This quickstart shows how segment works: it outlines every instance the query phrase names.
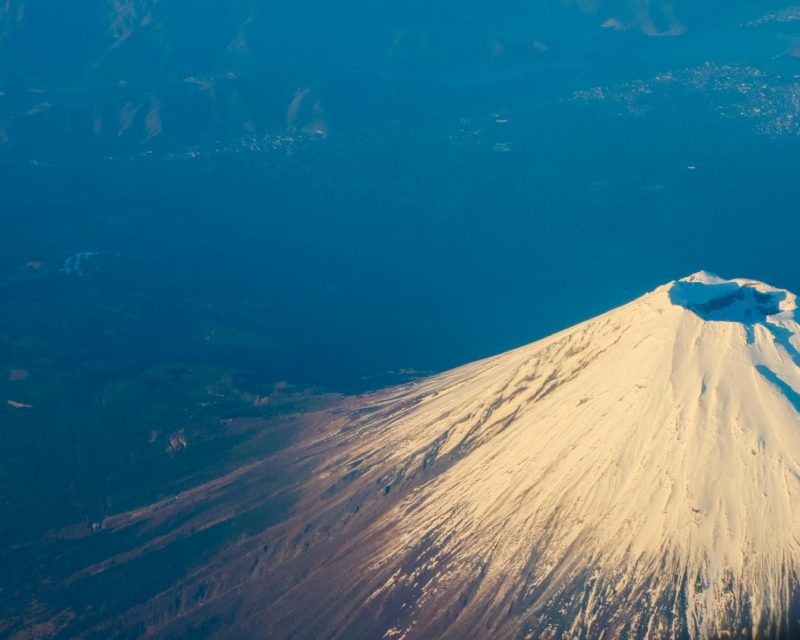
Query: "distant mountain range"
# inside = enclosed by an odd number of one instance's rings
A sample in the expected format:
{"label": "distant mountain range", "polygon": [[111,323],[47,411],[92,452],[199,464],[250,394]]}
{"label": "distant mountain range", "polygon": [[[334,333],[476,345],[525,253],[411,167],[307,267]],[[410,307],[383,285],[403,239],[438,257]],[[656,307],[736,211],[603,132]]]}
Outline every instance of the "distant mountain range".
{"label": "distant mountain range", "polygon": [[642,36],[679,36],[790,24],[794,16],[786,5],[735,3],[711,10],[690,2],[592,1],[529,3],[513,0],[500,3],[468,2],[455,13],[449,4],[413,2],[389,7],[359,0],[343,5],[304,5],[243,0],[224,3],[146,0],[95,0],[77,5],[43,5],[22,0],[6,0],[0,7],[0,150],[27,153],[80,143],[86,150],[107,153],[147,149],[212,148],[244,138],[282,135],[325,136],[331,127],[346,126],[370,115],[386,121],[421,109],[418,83],[433,85],[471,82],[494,87],[501,97],[509,82],[543,87],[555,77],[585,77],[604,82],[609,62],[628,73],[624,80],[636,79]]}

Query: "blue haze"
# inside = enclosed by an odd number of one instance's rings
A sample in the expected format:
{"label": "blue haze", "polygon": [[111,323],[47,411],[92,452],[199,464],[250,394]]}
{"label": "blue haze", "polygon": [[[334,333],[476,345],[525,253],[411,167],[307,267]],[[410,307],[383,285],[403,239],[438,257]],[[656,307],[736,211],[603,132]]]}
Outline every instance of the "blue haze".
{"label": "blue haze", "polygon": [[[800,69],[798,22],[782,19],[742,26],[789,6],[778,3],[673,3],[680,35],[662,35],[675,27],[662,4],[600,3],[591,11],[563,3],[446,3],[277,5],[239,0],[220,8],[214,3],[133,3],[136,19],[114,37],[110,5],[96,1],[76,10],[25,4],[24,18],[3,15],[0,71],[2,242],[0,269],[15,283],[1,291],[10,306],[4,333],[57,342],[63,366],[109,358],[140,371],[164,361],[209,362],[250,371],[257,377],[349,391],[389,384],[423,372],[437,371],[518,346],[618,305],[663,282],[703,268],[731,277],[748,276],[798,291],[798,134],[791,126],[777,132],[754,108],[786,119]],[[627,97],[660,73],[681,74],[711,62],[718,70],[705,85],[695,78]],[[763,100],[718,85],[738,83],[745,68],[761,69],[773,96]],[[95,270],[84,276],[57,272],[73,254],[97,251]],[[215,349],[203,341],[214,326],[234,327],[242,335]],[[41,261],[50,269],[46,278],[12,280],[28,261]],[[575,99],[575,92],[603,86],[604,100]],[[602,28],[612,17],[626,29]],[[157,122],[146,118],[157,103]]]}

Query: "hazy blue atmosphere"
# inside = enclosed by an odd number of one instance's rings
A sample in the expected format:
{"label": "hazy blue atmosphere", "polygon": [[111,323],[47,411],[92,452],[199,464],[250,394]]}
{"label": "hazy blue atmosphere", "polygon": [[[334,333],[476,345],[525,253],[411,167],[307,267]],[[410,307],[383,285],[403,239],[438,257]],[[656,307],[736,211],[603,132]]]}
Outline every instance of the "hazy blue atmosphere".
{"label": "hazy blue atmosphere", "polygon": [[[0,118],[2,165],[4,303],[8,335],[31,332],[64,346],[64,358],[102,356],[136,367],[187,357],[255,368],[267,379],[308,383],[338,390],[359,388],[400,369],[439,370],[527,342],[614,305],[660,283],[702,268],[732,276],[756,277],[791,288],[800,278],[795,258],[798,74],[798,14],[763,20],[780,5],[724,3],[709,8],[675,5],[672,18],[652,7],[652,27],[642,27],[644,10],[608,3],[580,6],[470,3],[454,14],[443,4],[275,7],[263,2],[233,2],[225,7],[153,2],[89,3],[79,9],[11,2],[1,15]],[[214,324],[245,330],[259,345],[242,353],[202,344]],[[85,279],[57,273],[70,254],[98,251],[96,268]],[[48,276],[29,281],[14,272],[32,259],[44,263]]]}
{"label": "hazy blue atmosphere", "polygon": [[[0,537],[4,549],[75,521],[91,528],[108,514],[174,491],[248,437],[217,430],[220,420],[246,411],[255,416],[313,403],[320,393],[358,393],[437,372],[533,341],[700,269],[800,291],[798,191],[800,148],[800,8],[778,2],[521,1],[292,3],[123,0],[66,3],[7,0],[0,7],[0,421],[3,444]],[[18,583],[0,593],[0,607],[10,607],[36,587],[28,574],[61,547],[18,562]],[[272,451],[290,436],[281,433],[263,447]]]}

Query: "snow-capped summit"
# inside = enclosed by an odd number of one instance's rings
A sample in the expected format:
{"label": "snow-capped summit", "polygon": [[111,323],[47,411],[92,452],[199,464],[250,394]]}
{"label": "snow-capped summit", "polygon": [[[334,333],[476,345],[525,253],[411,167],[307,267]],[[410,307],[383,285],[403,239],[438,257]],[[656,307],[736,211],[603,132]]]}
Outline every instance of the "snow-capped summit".
{"label": "snow-capped summit", "polygon": [[330,632],[336,637],[403,638],[670,638],[746,637],[797,631],[800,560],[800,339],[794,294],[752,280],[727,280],[702,272],[663,286],[626,305],[533,344],[412,384],[371,396],[314,439],[298,445],[315,465],[293,519],[272,533],[279,549],[269,576],[282,576],[283,592],[255,620],[274,637]]}
{"label": "snow-capped summit", "polygon": [[707,320],[725,320],[752,323],[757,318],[763,319],[767,316],[774,316],[780,313],[796,311],[796,296],[787,291],[775,288],[757,281],[740,279],[727,281],[710,273],[702,271],[665,286],[670,292],[670,298],[673,303],[684,306],[696,312]]}
{"label": "snow-capped summit", "polygon": [[684,282],[698,282],[708,284],[714,284],[724,282],[724,279],[717,275],[704,270],[700,270],[680,280]]}

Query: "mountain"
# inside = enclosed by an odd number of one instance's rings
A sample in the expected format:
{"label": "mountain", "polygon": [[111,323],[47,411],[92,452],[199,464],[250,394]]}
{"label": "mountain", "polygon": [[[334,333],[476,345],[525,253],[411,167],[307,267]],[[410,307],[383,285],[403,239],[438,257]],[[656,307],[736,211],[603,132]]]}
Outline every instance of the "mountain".
{"label": "mountain", "polygon": [[[333,408],[307,415],[296,443],[265,462],[252,464],[146,508],[108,517],[106,534],[141,545],[84,569],[80,575],[99,576],[181,538],[190,539],[230,516],[291,493],[296,499],[278,524],[254,525],[231,546],[206,558],[201,548],[191,552],[203,562],[152,598],[122,612],[108,611],[79,637],[126,637],[142,632],[156,637],[287,638],[656,638],[771,637],[800,631],[800,414],[800,331],[795,294],[751,280],[727,280],[702,272],[661,287],[624,306],[525,347],[410,384],[343,401]],[[97,603],[87,611],[50,611],[50,629],[68,630],[82,616],[104,611]],[[183,561],[176,551],[165,558],[161,571]],[[290,486],[274,487],[277,476],[294,478]]]}
{"label": "mountain", "polygon": [[794,295],[751,280],[722,280],[702,272],[660,288],[620,308],[532,345],[376,397],[332,435],[313,444],[325,452],[294,520],[281,535],[286,556],[272,576],[284,575],[285,591],[254,624],[267,626],[269,637],[385,637],[634,638],[754,636],[798,629],[797,582],[800,565],[800,344]]}

